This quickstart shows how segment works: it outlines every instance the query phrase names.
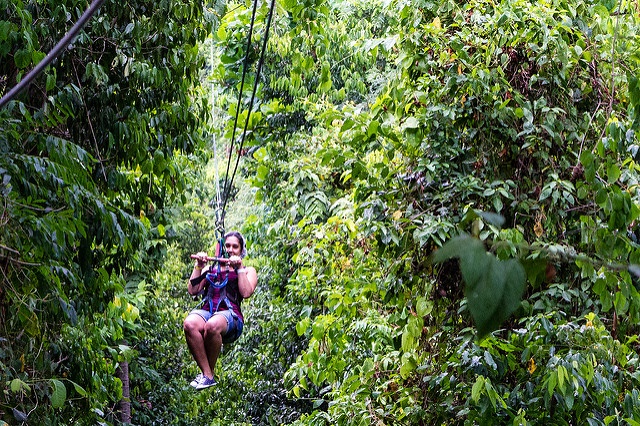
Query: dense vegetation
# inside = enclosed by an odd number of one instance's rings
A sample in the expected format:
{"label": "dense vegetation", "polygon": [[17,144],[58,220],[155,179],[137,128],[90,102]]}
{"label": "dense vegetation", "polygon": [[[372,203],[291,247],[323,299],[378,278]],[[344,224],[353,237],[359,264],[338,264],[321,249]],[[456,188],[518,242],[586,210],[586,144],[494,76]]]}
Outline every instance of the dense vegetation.
{"label": "dense vegetation", "polygon": [[[0,234],[0,369],[3,373],[0,420],[12,424],[290,424],[294,425],[569,424],[639,424],[640,235],[637,230],[640,116],[640,10],[632,2],[566,0],[490,2],[314,0],[276,4],[252,112],[248,114],[269,15],[269,4],[242,4],[205,4],[174,1],[114,3],[108,0],[73,45],[34,85],[0,112],[0,169],[3,198]],[[225,349],[216,389],[195,393],[187,384],[197,372],[183,341],[181,321],[194,302],[185,294],[190,252],[212,247],[216,237],[216,192],[233,136],[243,139],[242,160],[226,216],[227,228],[241,227],[249,241],[249,261],[261,272],[259,290],[246,304],[247,324],[241,341]],[[6,92],[54,44],[87,6],[86,0],[0,2],[0,83]]]}

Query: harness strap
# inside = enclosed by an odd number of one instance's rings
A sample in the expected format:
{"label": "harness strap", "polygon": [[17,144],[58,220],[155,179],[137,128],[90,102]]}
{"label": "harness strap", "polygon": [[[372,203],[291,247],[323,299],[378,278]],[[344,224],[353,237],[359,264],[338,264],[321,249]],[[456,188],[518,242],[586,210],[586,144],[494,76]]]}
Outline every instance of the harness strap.
{"label": "harness strap", "polygon": [[227,296],[226,287],[222,289],[218,303],[218,305],[215,312],[217,312],[219,308],[221,302],[224,301],[226,305],[228,310],[231,312],[232,316],[237,320],[238,316],[234,309],[234,308],[229,299]]}
{"label": "harness strap", "polygon": [[228,282],[228,275],[221,281],[217,280],[220,275],[221,274],[216,273],[212,274],[207,274],[207,280],[209,287],[207,294],[204,301],[209,303],[209,312],[212,314],[218,311],[220,303],[222,300],[222,293],[218,303],[214,310],[213,302],[212,293],[214,288],[222,289],[225,299],[226,297],[226,290],[225,288]]}
{"label": "harness strap", "polygon": [[[227,296],[226,288],[229,273],[227,272],[223,280],[219,280],[222,276],[221,264],[218,262],[214,272],[207,272],[206,277],[208,287],[204,302],[209,305],[209,312],[212,314],[219,311],[220,305],[223,301],[234,318],[238,320],[239,316],[235,311],[234,307]],[[216,248],[216,257],[223,257],[223,237],[221,237]],[[214,307],[212,294],[214,289],[221,289],[219,299],[217,305]]]}

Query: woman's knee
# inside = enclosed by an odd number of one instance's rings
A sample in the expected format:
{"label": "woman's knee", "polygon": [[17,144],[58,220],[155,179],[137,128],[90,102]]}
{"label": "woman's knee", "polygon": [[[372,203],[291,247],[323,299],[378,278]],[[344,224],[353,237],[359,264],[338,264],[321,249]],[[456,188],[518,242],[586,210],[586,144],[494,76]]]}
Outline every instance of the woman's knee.
{"label": "woman's knee", "polygon": [[222,318],[218,316],[214,316],[214,318],[205,323],[204,328],[205,335],[223,334],[226,332],[227,326],[226,319]]}
{"label": "woman's knee", "polygon": [[200,331],[203,329],[204,321],[202,318],[198,317],[194,317],[193,315],[190,315],[184,320],[183,325],[183,330],[186,332]]}

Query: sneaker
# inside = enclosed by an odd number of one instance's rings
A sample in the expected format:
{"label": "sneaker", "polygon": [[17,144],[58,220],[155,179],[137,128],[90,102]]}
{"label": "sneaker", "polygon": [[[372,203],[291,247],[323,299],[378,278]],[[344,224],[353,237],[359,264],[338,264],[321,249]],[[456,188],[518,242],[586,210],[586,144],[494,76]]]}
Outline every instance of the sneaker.
{"label": "sneaker", "polygon": [[198,384],[199,383],[204,379],[204,375],[201,373],[197,375],[194,380],[191,381],[190,386],[196,388]]}
{"label": "sneaker", "polygon": [[195,387],[196,390],[200,390],[213,386],[217,384],[216,380],[213,378],[209,378],[203,375],[203,378],[198,383]]}

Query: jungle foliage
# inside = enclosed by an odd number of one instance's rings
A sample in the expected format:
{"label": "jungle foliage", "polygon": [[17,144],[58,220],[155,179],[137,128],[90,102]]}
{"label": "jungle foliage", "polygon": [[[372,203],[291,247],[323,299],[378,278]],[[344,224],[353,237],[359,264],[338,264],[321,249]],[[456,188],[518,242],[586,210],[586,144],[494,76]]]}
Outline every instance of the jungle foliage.
{"label": "jungle foliage", "polygon": [[[565,0],[500,2],[309,0],[276,2],[261,78],[255,79],[270,3],[258,3],[252,31],[252,5],[133,1],[123,5],[108,1],[74,44],[24,95],[0,111],[0,164],[2,199],[0,317],[1,419],[7,423],[78,424],[122,424],[118,409],[123,393],[117,366],[129,363],[132,424],[430,425],[435,424],[637,424],[640,417],[638,325],[640,321],[638,199],[640,112],[640,11],[634,2]],[[247,324],[241,341],[225,349],[217,388],[196,394],[187,385],[197,371],[183,341],[180,323],[194,302],[184,292],[190,254],[215,242],[215,173],[225,160],[209,163],[211,143],[222,153],[247,120],[247,130],[238,184],[228,216],[236,215],[250,244],[249,262],[260,271],[259,291],[245,304]],[[78,17],[88,2],[0,1],[0,85],[11,88]],[[247,111],[255,82],[256,100],[250,116]]]}
{"label": "jungle foliage", "polygon": [[[149,323],[140,321],[149,296],[149,277],[164,258],[167,242],[177,230],[169,208],[184,198],[195,177],[191,164],[203,143],[201,123],[208,110],[198,90],[200,73],[204,63],[198,46],[208,33],[202,4],[167,0],[158,2],[136,1],[126,3],[107,1],[68,48],[30,87],[0,111],[0,169],[2,198],[0,236],[1,285],[0,290],[0,367],[4,392],[0,408],[3,421],[34,424],[93,424],[117,422],[118,402],[122,399],[123,383],[117,376],[119,364],[136,358],[135,344]],[[3,94],[16,84],[55,45],[88,7],[88,1],[4,1],[0,1],[0,86]]]}
{"label": "jungle foliage", "polygon": [[628,2],[449,2],[284,2],[288,17],[278,20],[262,91],[262,103],[253,132],[252,184],[258,188],[258,198],[267,204],[268,241],[275,259],[285,250],[294,266],[280,265],[291,273],[277,291],[299,307],[298,333],[309,342],[284,378],[294,396],[312,401],[312,410],[295,424],[511,424],[542,423],[635,424],[639,411],[637,364],[638,300],[638,100],[638,9]]}

